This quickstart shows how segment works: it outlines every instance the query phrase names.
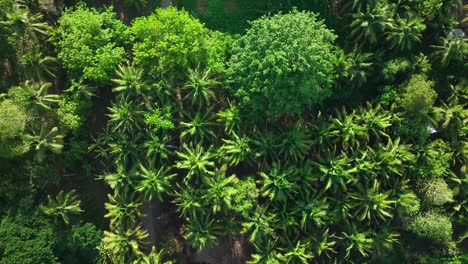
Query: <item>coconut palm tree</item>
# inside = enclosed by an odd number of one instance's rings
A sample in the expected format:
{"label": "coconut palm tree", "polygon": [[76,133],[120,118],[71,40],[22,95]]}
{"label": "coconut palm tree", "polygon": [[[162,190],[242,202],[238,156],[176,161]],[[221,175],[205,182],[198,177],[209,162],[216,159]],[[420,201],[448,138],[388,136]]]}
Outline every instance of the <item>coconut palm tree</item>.
{"label": "coconut palm tree", "polygon": [[360,221],[376,222],[385,221],[389,218],[393,218],[393,206],[396,202],[395,200],[391,200],[390,197],[392,191],[391,190],[384,192],[380,190],[380,184],[378,180],[374,180],[371,186],[364,185],[360,183],[356,185],[357,191],[350,194],[350,198],[353,200],[353,204],[351,207],[351,211],[354,217],[355,217]]}
{"label": "coconut palm tree", "polygon": [[246,262],[248,264],[281,264],[285,262],[285,258],[279,251],[278,243],[278,239],[272,240],[274,239],[268,239],[257,243],[253,243],[255,250],[255,254],[252,255],[252,259]]}
{"label": "coconut palm tree", "polygon": [[401,51],[409,51],[413,48],[414,44],[421,42],[422,34],[426,27],[422,19],[418,18],[409,19],[403,18],[398,18],[395,25],[392,25],[389,32],[388,31],[387,39],[391,44],[391,49],[396,48]]}
{"label": "coconut palm tree", "polygon": [[189,221],[182,228],[184,235],[183,235],[187,242],[198,251],[202,250],[204,248],[208,248],[216,246],[218,242],[218,237],[220,236],[222,228],[209,213],[199,217],[195,214],[186,220]]}
{"label": "coconut palm tree", "polygon": [[141,213],[139,209],[142,203],[134,194],[130,194],[130,192],[117,192],[112,195],[108,193],[109,203],[105,203],[105,207],[109,212],[103,217],[110,218],[110,224],[111,230],[116,230],[120,228],[125,229],[129,229],[135,226]]}
{"label": "coconut palm tree", "polygon": [[368,43],[372,45],[375,45],[386,30],[392,27],[393,23],[392,15],[392,11],[390,5],[378,1],[375,5],[367,5],[365,9],[353,14],[353,20],[350,26],[351,31],[350,35],[356,43]]}
{"label": "coconut palm tree", "polygon": [[66,193],[62,190],[54,197],[48,195],[47,200],[48,198],[48,203],[45,205],[40,205],[41,210],[47,215],[60,216],[66,224],[70,224],[70,215],[79,214],[84,211],[80,208],[81,202],[77,197],[76,190],[72,190]]}
{"label": "coconut palm tree", "polygon": [[143,103],[133,100],[128,97],[123,97],[118,100],[110,107],[107,109],[111,112],[107,115],[109,116],[108,126],[111,130],[113,132],[120,134],[127,133],[133,135],[138,131],[140,131],[143,127]]}
{"label": "coconut palm tree", "polygon": [[273,237],[274,233],[273,225],[276,221],[276,216],[268,212],[266,207],[258,206],[252,213],[251,215],[247,217],[246,221],[242,223],[244,228],[243,232],[249,232],[249,241],[254,243],[258,243],[260,241]]}
{"label": "coconut palm tree", "polygon": [[185,143],[183,146],[184,152],[175,152],[179,158],[179,160],[176,165],[177,168],[187,170],[187,175],[184,179],[185,182],[189,181],[192,177],[197,175],[202,176],[210,172],[210,168],[214,168],[215,164],[213,160],[215,156],[209,148],[206,152],[200,144],[197,144],[195,148],[187,146]]}
{"label": "coconut palm tree", "polygon": [[172,140],[170,136],[166,134],[162,135],[156,135],[152,133],[149,137],[145,142],[144,145],[146,149],[146,158],[153,163],[161,165],[168,161],[170,157],[175,146],[171,145]]}
{"label": "coconut palm tree", "polygon": [[259,173],[260,178],[259,182],[261,185],[260,192],[262,196],[266,197],[271,201],[284,201],[289,198],[294,194],[295,190],[295,180],[298,174],[297,170],[293,167],[284,167],[279,163],[274,162],[270,168],[268,173],[262,172]]}
{"label": "coconut palm tree", "polygon": [[456,63],[460,63],[466,61],[468,54],[468,40],[465,38],[454,38],[452,35],[447,38],[441,38],[441,45],[433,45],[432,47],[434,51],[432,55],[436,61],[441,63],[443,67],[447,67],[449,64]]}
{"label": "coconut palm tree", "polygon": [[179,191],[175,191],[174,194],[175,197],[173,201],[177,206],[177,211],[180,212],[181,216],[186,217],[190,215],[195,215],[195,210],[202,207],[203,202],[201,198],[203,195],[203,190],[186,185],[182,187],[178,184],[177,184]]}
{"label": "coconut palm tree", "polygon": [[373,53],[367,53],[359,52],[357,48],[354,48],[354,50],[346,55],[346,59],[345,70],[343,75],[345,78],[345,82],[344,86],[347,87],[353,88],[353,89],[361,87],[368,82],[368,77],[373,69],[374,61],[377,54]]}
{"label": "coconut palm tree", "polygon": [[313,142],[310,138],[309,134],[305,131],[307,131],[301,122],[298,122],[291,128],[282,131],[280,138],[281,142],[279,146],[279,156],[283,158],[283,160],[294,162],[304,158],[307,154]]}
{"label": "coconut palm tree", "polygon": [[171,172],[171,168],[162,166],[158,169],[149,169],[145,168],[141,163],[139,166],[141,172],[139,177],[141,178],[139,182],[136,186],[135,190],[143,192],[146,198],[150,200],[157,198],[162,202],[162,194],[170,191],[171,187],[171,181],[177,174]]}
{"label": "coconut palm tree", "polygon": [[351,254],[357,254],[363,257],[367,257],[371,251],[373,244],[373,240],[370,233],[366,231],[360,232],[355,225],[348,227],[349,230],[345,232],[342,232],[342,238],[345,244],[346,248],[346,253],[345,258],[348,259],[350,258]]}
{"label": "coconut palm tree", "polygon": [[211,73],[209,69],[205,70],[201,70],[198,68],[194,70],[189,68],[188,80],[182,89],[187,92],[184,99],[190,101],[192,105],[197,105],[199,110],[202,107],[210,105],[212,100],[216,97],[213,88],[220,84],[220,83],[212,78]]}
{"label": "coconut palm tree", "polygon": [[285,263],[301,263],[306,264],[310,262],[308,261],[314,257],[314,256],[311,252],[309,248],[310,248],[310,244],[307,242],[303,242],[299,240],[295,243],[289,242],[284,254]]}
{"label": "coconut palm tree", "polygon": [[113,262],[114,263],[130,263],[138,258],[144,254],[141,249],[148,234],[144,231],[143,231],[140,226],[128,229],[124,229],[120,228],[114,232],[104,231],[104,236],[103,241],[104,245],[104,249],[108,251]]}
{"label": "coconut palm tree", "polygon": [[306,230],[310,227],[321,227],[326,224],[329,206],[326,197],[323,197],[323,194],[319,193],[314,193],[308,188],[303,188],[295,200],[293,207],[294,212],[302,229],[302,230]]}
{"label": "coconut palm tree", "polygon": [[180,135],[182,141],[187,140],[192,141],[197,144],[201,144],[212,139],[216,137],[212,128],[215,125],[214,118],[211,111],[209,110],[203,113],[199,111],[195,112],[194,115],[190,114],[186,114],[186,121],[181,121],[180,124],[182,131]]}
{"label": "coconut palm tree", "polygon": [[58,128],[54,127],[50,130],[47,129],[47,124],[43,123],[41,127],[40,132],[38,133],[33,132],[33,135],[27,135],[26,137],[35,150],[35,159],[40,162],[44,161],[46,151],[48,150],[56,154],[61,154],[63,147],[62,140],[64,135],[59,135]]}
{"label": "coconut palm tree", "polygon": [[125,65],[119,65],[117,71],[116,69],[116,74],[117,78],[111,80],[117,85],[113,89],[114,92],[123,92],[127,96],[136,96],[140,95],[144,87],[144,84],[142,80],[143,76],[143,71],[139,68],[138,68],[133,65]]}
{"label": "coconut palm tree", "polygon": [[221,151],[222,155],[229,163],[229,165],[237,165],[241,162],[245,161],[251,163],[253,159],[253,151],[251,147],[251,139],[246,136],[239,137],[235,132],[231,132],[232,139],[221,139],[225,143],[221,147]]}
{"label": "coconut palm tree", "polygon": [[232,207],[230,190],[231,192],[238,180],[234,174],[226,178],[227,165],[223,165],[220,169],[215,169],[214,173],[210,175],[206,175],[202,177],[204,186],[206,188],[206,192],[202,197],[206,204],[210,205],[214,214],[221,212],[225,212]]}

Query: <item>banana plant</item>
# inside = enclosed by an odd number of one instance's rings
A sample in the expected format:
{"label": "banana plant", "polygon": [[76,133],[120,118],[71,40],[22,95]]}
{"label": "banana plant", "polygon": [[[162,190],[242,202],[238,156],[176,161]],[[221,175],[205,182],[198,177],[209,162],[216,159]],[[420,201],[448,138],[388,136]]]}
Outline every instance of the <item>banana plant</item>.
{"label": "banana plant", "polygon": [[62,140],[64,136],[59,134],[57,127],[54,127],[50,130],[47,129],[47,124],[43,123],[41,127],[40,132],[37,134],[33,132],[33,135],[26,136],[27,140],[31,142],[30,144],[33,146],[36,152],[35,154],[35,158],[38,162],[42,162],[44,160],[47,149],[48,150],[56,154],[61,154],[63,147]]}
{"label": "banana plant", "polygon": [[54,197],[48,195],[47,200],[48,198],[48,203],[44,205],[40,205],[40,209],[47,215],[59,216],[66,224],[70,224],[70,215],[79,214],[84,211],[80,208],[81,202],[78,198],[75,190],[66,193],[62,190]]}

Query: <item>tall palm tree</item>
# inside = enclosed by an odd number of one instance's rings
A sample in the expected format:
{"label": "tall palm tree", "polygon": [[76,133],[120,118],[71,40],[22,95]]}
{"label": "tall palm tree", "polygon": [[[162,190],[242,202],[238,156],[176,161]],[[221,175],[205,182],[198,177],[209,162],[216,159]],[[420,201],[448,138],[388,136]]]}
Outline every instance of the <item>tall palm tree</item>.
{"label": "tall palm tree", "polygon": [[192,217],[188,218],[188,223],[182,227],[184,233],[184,237],[187,241],[192,246],[199,251],[205,248],[208,248],[216,246],[218,242],[218,238],[221,233],[222,228],[209,213],[202,216],[197,216],[195,213]]}
{"label": "tall palm tree", "polygon": [[238,180],[234,174],[226,178],[227,165],[223,165],[220,169],[215,169],[215,171],[212,175],[208,175],[203,178],[204,187],[206,188],[206,192],[203,196],[204,201],[211,206],[214,214],[221,212],[225,212],[232,207],[230,191],[233,189]]}
{"label": "tall palm tree", "polygon": [[176,147],[171,144],[172,140],[170,136],[166,134],[162,135],[156,135],[152,133],[149,138],[145,141],[144,145],[146,148],[146,158],[153,163],[161,165],[168,161],[172,153],[172,149]]}
{"label": "tall palm tree", "polygon": [[216,137],[212,128],[215,125],[214,118],[211,111],[209,110],[203,113],[200,111],[198,111],[193,114],[186,114],[187,121],[181,121],[180,126],[182,130],[181,135],[180,133],[181,140],[190,140],[197,144],[202,144],[203,142],[210,141],[211,139]]}
{"label": "tall palm tree", "polygon": [[119,65],[116,74],[117,78],[111,80],[117,85],[113,89],[114,92],[124,92],[128,96],[137,96],[141,94],[143,87],[144,89],[144,84],[142,80],[143,76],[143,71],[139,68],[132,65]]}
{"label": "tall palm tree", "polygon": [[239,137],[235,132],[232,132],[232,139],[221,139],[224,143],[221,148],[222,156],[226,158],[230,165],[237,165],[241,162],[245,161],[250,163],[252,160],[254,155],[251,146],[251,139],[246,136]]}
{"label": "tall palm tree", "polygon": [[109,157],[113,159],[116,164],[121,164],[129,168],[131,168],[137,164],[140,163],[141,159],[144,155],[144,151],[141,143],[141,139],[143,135],[141,133],[130,137],[123,134],[118,134],[116,139],[111,143],[109,143]]}
{"label": "tall palm tree", "polygon": [[331,257],[330,253],[336,253],[335,248],[335,246],[337,242],[335,234],[331,234],[330,235],[328,227],[327,229],[323,229],[317,230],[314,233],[311,237],[311,247],[316,256],[321,257],[323,253],[323,255],[330,259]]}
{"label": "tall palm tree", "polygon": [[360,221],[364,221],[365,220],[369,222],[374,221],[374,222],[385,221],[389,218],[393,218],[393,205],[397,202],[390,199],[391,189],[390,191],[382,192],[380,189],[380,184],[378,180],[374,180],[371,186],[367,186],[362,184],[356,184],[357,192],[351,193],[350,197],[354,202],[351,208],[354,216]]}
{"label": "tall palm tree", "polygon": [[330,151],[324,158],[320,158],[319,163],[315,162],[312,163],[316,164],[319,171],[319,179],[325,183],[324,191],[331,189],[335,192],[339,190],[346,191],[346,184],[352,183],[356,181],[354,174],[358,172],[357,168],[353,167],[350,162],[350,158],[344,154],[337,156],[335,151]]}
{"label": "tall palm tree", "polygon": [[349,230],[345,232],[342,232],[343,237],[342,237],[345,243],[346,247],[346,253],[345,258],[348,259],[352,254],[356,253],[363,257],[367,257],[371,251],[373,243],[373,240],[369,232],[365,231],[360,232],[354,224],[348,228]]}
{"label": "tall palm tree", "polygon": [[276,216],[268,212],[267,213],[267,208],[262,206],[258,206],[246,220],[242,224],[244,228],[243,232],[249,232],[249,242],[257,243],[262,240],[271,238],[274,234],[273,224],[276,222]]}
{"label": "tall palm tree", "polygon": [[171,168],[166,167],[162,166],[158,169],[149,169],[145,168],[141,163],[140,166],[140,180],[135,189],[136,191],[140,191],[144,193],[146,198],[150,200],[157,198],[162,202],[162,194],[170,191],[171,187],[171,181],[177,174],[171,172]]}
{"label": "tall palm tree", "polygon": [[356,115],[355,110],[349,114],[344,107],[341,112],[337,112],[337,117],[332,119],[332,123],[330,125],[332,129],[332,134],[336,135],[335,139],[335,143],[340,143],[345,148],[358,146],[362,143],[366,143],[368,139],[368,135],[366,132],[366,127],[360,124],[356,119]]}
{"label": "tall palm tree", "polygon": [[132,264],[171,264],[174,262],[170,261],[163,261],[163,257],[164,253],[163,250],[157,251],[155,247],[153,245],[151,252],[147,255],[142,255],[139,259],[135,260]]}
{"label": "tall palm tree", "polygon": [[364,11],[359,11],[353,15],[353,20],[350,26],[351,30],[350,35],[357,43],[368,43],[372,45],[377,44],[379,39],[387,29],[391,28],[393,24],[392,14],[392,10],[390,9],[390,5],[380,2],[379,2],[374,5],[367,5]]}
{"label": "tall palm tree", "polygon": [[277,244],[278,239],[268,239],[257,243],[253,243],[254,249],[255,247],[255,252],[252,256],[251,260],[247,261],[247,264],[281,264],[285,262],[285,258],[279,251],[278,242]]}
{"label": "tall palm tree", "polygon": [[368,80],[368,76],[370,75],[374,65],[373,61],[376,55],[375,53],[367,53],[359,52],[356,48],[351,52],[346,55],[346,60],[344,76],[346,77],[345,85],[346,87],[350,86],[352,88],[359,88],[366,84]]}
{"label": "tall palm tree", "polygon": [[138,132],[143,128],[143,103],[132,100],[128,97],[122,97],[115,102],[112,106],[107,109],[111,112],[107,115],[109,116],[108,126],[113,132],[117,132],[119,134],[127,133],[133,135]]}
{"label": "tall palm tree", "polygon": [[418,18],[409,19],[403,18],[398,18],[396,21],[396,25],[392,25],[391,29],[387,36],[387,40],[390,41],[392,50],[395,47],[401,51],[410,51],[413,47],[414,44],[421,42],[422,34],[426,27],[422,19]]}
{"label": "tall palm tree", "polygon": [[450,36],[447,38],[441,38],[441,45],[433,45],[434,51],[432,55],[436,60],[441,63],[443,67],[447,67],[450,63],[458,63],[466,61],[468,54],[468,40],[465,38],[455,38]]}
{"label": "tall palm tree", "polygon": [[44,160],[46,151],[49,150],[56,154],[61,154],[63,147],[62,140],[64,135],[59,135],[58,128],[54,127],[50,130],[47,129],[47,124],[43,123],[41,127],[40,132],[38,133],[33,132],[33,135],[27,135],[26,138],[34,148],[36,152],[35,157],[37,161],[41,162]]}
{"label": "tall palm tree", "polygon": [[309,227],[321,227],[325,225],[328,218],[328,214],[329,204],[326,198],[320,193],[312,193],[309,188],[303,188],[297,197],[294,203],[293,208],[294,212],[298,219],[302,229],[305,230],[309,229]]}
{"label": "tall palm tree", "polygon": [[227,104],[228,107],[225,109],[220,111],[216,114],[218,118],[217,119],[218,122],[224,127],[224,131],[228,134],[230,134],[238,130],[240,126],[240,121],[241,121],[239,108],[235,105],[233,105],[229,100]]}
{"label": "tall palm tree", "polygon": [[110,218],[110,224],[111,230],[116,230],[120,228],[125,229],[129,229],[135,226],[141,213],[140,210],[141,202],[134,194],[130,194],[130,192],[117,192],[112,195],[108,193],[109,203],[105,203],[105,207],[109,212],[103,217]]}
{"label": "tall palm tree", "polygon": [[314,257],[314,256],[311,252],[309,248],[310,248],[310,244],[307,242],[303,242],[299,240],[297,243],[288,243],[288,246],[285,250],[284,256],[285,262],[286,263],[301,263],[306,264],[310,262],[308,261]]}
{"label": "tall palm tree", "polygon": [[173,201],[177,206],[177,211],[180,212],[181,216],[186,217],[190,216],[195,214],[195,210],[201,207],[203,203],[201,198],[203,194],[201,189],[192,187],[193,186],[186,185],[182,187],[178,184],[177,184],[179,191],[175,191],[174,194],[175,197]]}
{"label": "tall palm tree", "polygon": [[49,202],[45,205],[40,205],[41,210],[47,215],[60,216],[66,224],[70,224],[70,215],[79,214],[84,211],[80,208],[81,202],[77,197],[76,190],[72,190],[66,193],[62,190],[54,197],[48,196],[47,198]]}
{"label": "tall palm tree", "polygon": [[295,191],[295,179],[298,172],[296,171],[294,167],[284,167],[279,163],[274,162],[271,167],[268,173],[263,172],[259,172],[261,187],[260,191],[262,195],[272,201],[284,201],[288,198],[292,196]]}
{"label": "tall palm tree", "polygon": [[177,168],[187,170],[187,176],[183,181],[189,181],[192,177],[197,175],[201,177],[209,172],[211,168],[214,168],[215,164],[213,160],[215,156],[209,148],[206,152],[200,144],[197,144],[195,148],[187,146],[185,143],[183,146],[185,152],[176,152],[176,153],[180,160],[176,164]]}
{"label": "tall palm tree", "polygon": [[295,162],[299,160],[304,158],[307,154],[313,142],[310,137],[303,125],[301,121],[296,124],[288,129],[282,131],[282,133],[280,137],[281,143],[279,147],[279,153],[280,157],[283,157],[286,161]]}
{"label": "tall palm tree", "polygon": [[204,106],[208,106],[211,104],[211,100],[215,99],[215,94],[213,88],[217,86],[220,83],[212,78],[210,70],[200,70],[198,67],[196,70],[189,69],[188,80],[182,89],[188,92],[187,93],[183,100],[189,100],[192,105],[197,105],[199,109]]}
{"label": "tall palm tree", "polygon": [[113,263],[130,263],[140,257],[143,253],[141,249],[148,234],[144,231],[139,226],[137,227],[128,229],[124,229],[120,228],[114,232],[104,231],[104,236],[103,241],[104,245],[104,249],[109,251]]}
{"label": "tall palm tree", "polygon": [[30,39],[37,40],[40,36],[44,36],[48,35],[48,31],[50,30],[50,26],[46,23],[42,21],[43,19],[43,15],[38,13],[39,14],[33,14],[31,15],[27,7],[18,5],[16,5],[12,12],[6,12],[7,20],[0,22],[9,27],[12,31],[15,36],[23,40],[23,45],[25,45],[28,38]]}

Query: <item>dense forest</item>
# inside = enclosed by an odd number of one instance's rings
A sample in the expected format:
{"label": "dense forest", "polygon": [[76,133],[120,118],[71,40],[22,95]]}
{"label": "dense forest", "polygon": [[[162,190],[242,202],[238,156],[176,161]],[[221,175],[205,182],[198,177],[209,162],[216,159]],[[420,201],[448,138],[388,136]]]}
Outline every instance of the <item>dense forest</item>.
{"label": "dense forest", "polygon": [[99,263],[103,264],[222,263],[379,263],[460,264],[468,262],[468,2],[460,0],[193,0],[166,1],[135,0],[0,0],[0,264]]}

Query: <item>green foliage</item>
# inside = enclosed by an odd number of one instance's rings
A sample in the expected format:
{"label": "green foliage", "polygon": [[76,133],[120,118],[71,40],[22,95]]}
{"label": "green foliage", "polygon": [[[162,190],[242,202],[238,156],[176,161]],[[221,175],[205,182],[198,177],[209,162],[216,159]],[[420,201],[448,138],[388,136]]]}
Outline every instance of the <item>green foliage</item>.
{"label": "green foliage", "polygon": [[97,259],[99,254],[98,247],[101,242],[102,238],[102,231],[100,230],[94,225],[90,223],[86,223],[82,225],[76,225],[72,226],[71,230],[70,245],[71,250],[75,252],[74,257],[78,257],[82,261],[89,263],[91,263]]}
{"label": "green foliage", "polygon": [[426,114],[430,111],[432,106],[434,102],[437,97],[437,93],[433,89],[434,84],[432,81],[428,80],[426,76],[418,74],[412,76],[405,88],[404,94],[402,95],[401,104],[404,109],[410,114],[415,115],[419,115]]}
{"label": "green foliage", "polygon": [[48,204],[40,206],[41,210],[47,215],[51,215],[55,217],[60,216],[66,224],[70,224],[70,215],[79,214],[84,211],[80,208],[81,202],[78,198],[76,194],[76,190],[73,190],[64,194],[63,190],[56,195],[56,197],[48,196]]}
{"label": "green foliage", "polygon": [[127,44],[131,39],[126,27],[123,23],[115,18],[114,12],[110,8],[100,12],[92,8],[90,9],[83,5],[79,5],[75,8],[66,10],[59,20],[60,26],[53,32],[52,39],[58,50],[58,57],[68,71],[69,77],[73,80],[83,80],[95,82],[99,84],[108,83],[116,67],[122,62],[125,55],[125,48]]}
{"label": "green foliage", "polygon": [[443,179],[438,178],[427,182],[423,188],[423,190],[424,198],[425,202],[431,205],[440,206],[448,202],[452,202],[453,200],[453,194]]}
{"label": "green foliage", "polygon": [[171,106],[167,106],[162,109],[158,108],[154,109],[153,113],[152,114],[146,113],[144,115],[146,124],[153,128],[153,131],[156,132],[161,129],[164,130],[170,130],[175,128],[175,124],[171,121],[172,117],[172,110]]}
{"label": "green foliage", "polygon": [[424,213],[417,216],[411,221],[407,227],[409,230],[413,232],[419,237],[430,240],[434,242],[446,242],[450,240],[452,236],[452,225],[451,221],[449,217],[433,211],[428,212]]}
{"label": "green foliage", "polygon": [[228,74],[232,93],[244,104],[250,105],[255,111],[264,111],[270,115],[277,116],[287,112],[298,114],[321,102],[327,97],[331,95],[331,87],[334,80],[335,69],[337,62],[336,48],[333,43],[336,37],[333,32],[327,29],[314,13],[306,12],[300,12],[296,10],[290,13],[267,16],[252,22],[251,27],[244,36],[240,37],[233,45],[233,54],[230,61]]}
{"label": "green foliage", "polygon": [[208,66],[208,58],[210,47],[208,43],[210,37],[209,32],[201,22],[189,15],[186,11],[178,9],[174,7],[170,7],[165,9],[157,9],[154,14],[147,17],[138,18],[134,20],[131,30],[137,39],[133,49],[136,64],[144,69],[152,76],[170,76],[171,74],[181,77],[181,73],[186,72],[189,68],[204,67]]}
{"label": "green foliage", "polygon": [[0,157],[8,158],[12,158],[20,155],[28,151],[23,142],[22,138],[28,118],[27,114],[24,108],[20,105],[9,99],[7,99],[0,102]]}
{"label": "green foliage", "polygon": [[[27,264],[46,263],[56,264],[60,263],[54,252],[58,242],[56,230],[52,223],[44,217],[45,216],[31,206],[29,209],[23,208],[17,214],[13,214],[3,217],[0,222],[0,252],[0,258],[2,263],[23,263]],[[24,204],[24,199],[21,203]]]}

